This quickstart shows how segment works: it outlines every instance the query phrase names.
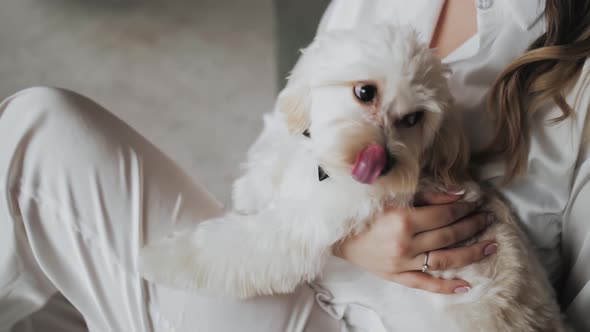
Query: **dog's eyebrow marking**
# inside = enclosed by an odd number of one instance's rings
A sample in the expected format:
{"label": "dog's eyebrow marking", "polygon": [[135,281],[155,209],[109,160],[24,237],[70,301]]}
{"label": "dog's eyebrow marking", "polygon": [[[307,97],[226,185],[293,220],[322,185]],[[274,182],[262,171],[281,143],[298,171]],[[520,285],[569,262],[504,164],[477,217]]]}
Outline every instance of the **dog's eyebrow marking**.
{"label": "dog's eyebrow marking", "polygon": [[365,79],[359,79],[357,80],[346,80],[338,81],[340,80],[328,81],[320,84],[316,84],[312,86],[315,87],[321,87],[340,86],[351,86],[351,87],[360,83],[365,83],[378,85],[373,81],[375,80]]}

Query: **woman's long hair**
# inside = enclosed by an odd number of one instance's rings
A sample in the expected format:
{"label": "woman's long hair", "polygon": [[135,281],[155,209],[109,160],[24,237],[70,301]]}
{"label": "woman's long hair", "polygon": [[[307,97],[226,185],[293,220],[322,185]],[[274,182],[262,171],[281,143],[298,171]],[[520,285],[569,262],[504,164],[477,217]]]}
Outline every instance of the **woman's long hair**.
{"label": "woman's long hair", "polygon": [[498,77],[491,88],[488,99],[488,110],[494,115],[495,125],[493,137],[486,149],[480,152],[477,159],[488,162],[491,158],[500,158],[505,161],[507,182],[526,171],[530,144],[529,140],[530,134],[529,122],[532,116],[542,108],[550,100],[561,109],[562,115],[550,121],[556,123],[574,116],[573,107],[567,103],[563,94],[564,90],[571,88],[578,79],[586,58],[590,56],[590,0],[547,0],[544,13],[546,24],[546,32],[533,42],[527,51],[511,63]]}

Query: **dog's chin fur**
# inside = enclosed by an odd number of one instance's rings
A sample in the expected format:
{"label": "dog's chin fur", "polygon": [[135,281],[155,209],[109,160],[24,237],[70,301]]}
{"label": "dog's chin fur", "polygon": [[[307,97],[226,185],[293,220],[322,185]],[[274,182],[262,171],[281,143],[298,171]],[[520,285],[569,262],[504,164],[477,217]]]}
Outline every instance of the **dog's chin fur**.
{"label": "dog's chin fur", "polygon": [[[375,282],[367,272],[354,287],[381,295],[365,304],[384,314],[383,320],[388,327],[409,331],[562,331],[562,325],[550,286],[525,237],[519,230],[508,209],[491,191],[484,191],[468,177],[468,148],[458,116],[452,110],[452,98],[446,82],[446,69],[426,45],[420,44],[414,32],[400,27],[377,26],[358,31],[335,32],[320,36],[304,51],[277,103],[275,112],[265,117],[265,129],[249,151],[243,174],[234,184],[234,209],[222,216],[200,223],[195,230],[179,234],[144,248],[140,258],[140,268],[146,279],[179,287],[206,289],[240,298],[259,295],[291,292],[303,282],[323,282],[318,278],[331,254],[331,245],[349,235],[360,231],[387,205],[410,206],[415,193],[422,190],[443,190],[451,185],[459,185],[466,189],[464,201],[484,201],[484,209],[494,212],[499,222],[480,237],[493,238],[501,245],[499,253],[467,268],[434,274],[446,277],[461,277],[474,286],[470,294],[442,296],[408,289],[389,282]],[[350,176],[358,154],[370,144],[380,144],[396,161],[394,167],[370,185],[357,182]],[[368,104],[357,101],[352,88],[360,83],[376,85],[378,93],[375,101]],[[425,112],[422,120],[413,127],[398,126],[399,119],[415,111]],[[330,177],[324,180],[317,179],[319,165]],[[409,310],[418,310],[414,314],[405,315]],[[311,136],[303,136],[306,129]]]}

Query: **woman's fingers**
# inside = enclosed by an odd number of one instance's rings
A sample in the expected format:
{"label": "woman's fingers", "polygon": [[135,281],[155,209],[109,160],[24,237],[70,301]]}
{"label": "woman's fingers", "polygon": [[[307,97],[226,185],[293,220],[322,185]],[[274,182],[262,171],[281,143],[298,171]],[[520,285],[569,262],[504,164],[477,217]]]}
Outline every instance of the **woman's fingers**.
{"label": "woman's fingers", "polygon": [[417,194],[414,200],[414,205],[417,206],[432,205],[436,205],[447,204],[455,202],[462,198],[464,191],[457,191],[453,193],[435,192],[424,192]]}
{"label": "woman's fingers", "polygon": [[477,207],[475,203],[459,202],[441,205],[435,205],[419,207],[412,210],[408,210],[405,215],[398,212],[393,215],[394,219],[396,217],[400,220],[393,220],[391,221],[400,223],[400,227],[410,228],[413,234],[417,234],[423,232],[436,229],[447,226],[464,217],[473,211]]}
{"label": "woman's fingers", "polygon": [[428,251],[431,251],[451,246],[460,242],[471,238],[489,225],[494,221],[493,215],[489,213],[479,213],[474,215],[464,218],[448,226],[425,232],[416,235],[413,242],[413,251],[417,254]]}
{"label": "woman's fingers", "polygon": [[[494,241],[484,241],[470,246],[430,252],[428,262],[428,271],[435,271],[459,268],[469,265],[497,252],[498,246]],[[435,277],[430,274],[414,271],[396,274],[392,276],[381,276],[387,279],[401,284],[411,288],[419,289],[435,293],[446,294],[454,294],[465,293],[470,290],[470,284],[463,280],[448,280]],[[416,257],[413,262],[411,269],[420,270],[424,262],[425,257],[423,254]]]}
{"label": "woman's fingers", "polygon": [[422,272],[403,272],[387,279],[411,288],[419,289],[434,293],[447,294],[467,293],[470,289],[470,284],[463,280],[447,280],[438,278]]}
{"label": "woman's fingers", "polygon": [[[490,240],[488,241],[484,241],[468,246],[442,250],[430,251],[428,259],[428,271],[436,271],[461,268],[479,261],[485,257],[496,253],[498,248],[498,244]],[[416,270],[421,270],[425,260],[425,254],[420,254],[413,259],[408,268]]]}

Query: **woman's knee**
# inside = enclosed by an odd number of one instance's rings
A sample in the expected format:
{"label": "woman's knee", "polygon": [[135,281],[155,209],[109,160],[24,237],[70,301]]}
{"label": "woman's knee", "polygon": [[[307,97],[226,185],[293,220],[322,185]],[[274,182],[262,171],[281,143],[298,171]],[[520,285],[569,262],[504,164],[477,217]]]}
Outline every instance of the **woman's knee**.
{"label": "woman's knee", "polygon": [[72,91],[60,88],[52,87],[45,87],[33,87],[22,90],[9,97],[3,101],[1,109],[2,113],[17,112],[22,113],[27,112],[51,112],[53,113],[65,110],[71,109],[71,107],[64,107],[65,105],[69,105],[79,99],[84,97]]}
{"label": "woman's knee", "polygon": [[56,118],[67,123],[71,120],[79,120],[81,116],[96,115],[97,111],[105,111],[102,107],[88,98],[70,90],[53,87],[32,87],[20,91],[4,100],[0,109],[0,114],[5,113],[17,113],[19,117],[34,116],[42,116],[44,120]]}
{"label": "woman's knee", "polygon": [[120,132],[128,131],[130,128],[112,114],[95,102],[77,93],[65,89],[49,87],[33,87],[21,91],[6,99],[0,106],[0,126],[8,131],[2,133],[9,136],[11,132],[17,137],[26,138],[31,145],[41,144],[44,149],[51,150],[58,155],[69,154],[74,150],[78,152],[89,151],[84,147],[91,147],[95,151],[102,148],[112,149],[114,143],[116,145],[125,141],[119,137]]}

